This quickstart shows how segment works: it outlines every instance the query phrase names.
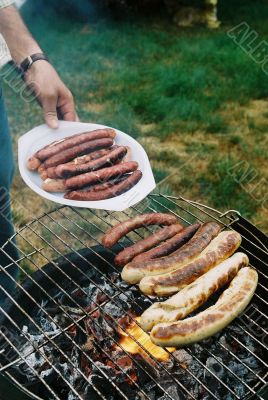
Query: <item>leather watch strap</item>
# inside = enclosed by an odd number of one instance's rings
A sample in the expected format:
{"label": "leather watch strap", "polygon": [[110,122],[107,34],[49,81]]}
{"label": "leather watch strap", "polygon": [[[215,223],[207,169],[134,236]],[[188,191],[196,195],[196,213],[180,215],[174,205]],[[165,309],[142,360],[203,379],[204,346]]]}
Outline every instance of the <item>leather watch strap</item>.
{"label": "leather watch strap", "polygon": [[47,55],[43,53],[35,53],[25,58],[20,65],[20,70],[21,68],[22,73],[25,73],[31,66],[35,61],[42,60],[49,61]]}

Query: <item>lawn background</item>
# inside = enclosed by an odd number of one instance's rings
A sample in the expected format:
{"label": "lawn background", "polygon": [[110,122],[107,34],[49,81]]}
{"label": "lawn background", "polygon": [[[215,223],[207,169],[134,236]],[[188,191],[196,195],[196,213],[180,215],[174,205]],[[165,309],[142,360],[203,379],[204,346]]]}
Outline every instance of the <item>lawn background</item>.
{"label": "lawn background", "polygon": [[[245,20],[259,35],[259,41],[268,39],[268,5],[266,1],[227,1],[219,3],[219,17],[222,22],[220,29],[211,30],[201,27],[184,29],[176,27],[164,12],[151,16],[134,16],[126,18],[117,18],[101,15],[86,23],[78,22],[48,13],[36,14],[25,7],[24,16],[33,34],[75,96],[79,118],[83,121],[110,125],[129,133],[139,140],[149,154],[160,192],[181,195],[224,211],[231,209],[237,209],[264,231],[268,232],[268,171],[267,167],[268,121],[268,78],[259,66],[225,34],[230,28]],[[43,121],[41,111],[37,105],[25,103],[4,84],[5,93],[15,152],[18,137]],[[26,187],[17,173],[12,190],[14,219],[17,227],[56,205],[39,198]]]}

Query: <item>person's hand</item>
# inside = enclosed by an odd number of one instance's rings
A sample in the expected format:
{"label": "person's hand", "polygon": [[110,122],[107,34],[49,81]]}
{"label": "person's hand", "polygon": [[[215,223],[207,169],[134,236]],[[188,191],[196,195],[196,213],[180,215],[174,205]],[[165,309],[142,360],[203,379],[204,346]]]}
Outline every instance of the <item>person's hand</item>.
{"label": "person's hand", "polygon": [[77,113],[76,115],[74,102],[72,94],[68,88],[64,84],[51,64],[42,60],[38,60],[32,64],[32,65],[25,75],[25,81],[26,83],[34,93],[43,110],[44,119],[49,127],[54,129],[58,127],[58,119],[62,119],[68,121],[74,121],[78,120]]}

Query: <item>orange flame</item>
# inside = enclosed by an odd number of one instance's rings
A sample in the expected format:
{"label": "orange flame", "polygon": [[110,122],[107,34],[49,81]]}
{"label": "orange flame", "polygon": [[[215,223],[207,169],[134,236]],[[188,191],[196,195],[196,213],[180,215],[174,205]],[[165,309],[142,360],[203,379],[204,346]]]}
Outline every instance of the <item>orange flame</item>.
{"label": "orange flame", "polygon": [[[150,336],[146,333],[133,321],[128,328],[124,331],[120,329],[119,332],[121,336],[119,343],[126,352],[133,354],[141,354],[144,358],[148,358],[148,353],[160,361],[168,361],[170,357],[170,354],[162,348],[156,345],[151,341]],[[166,348],[171,352],[177,350],[174,348]],[[140,322],[140,317],[136,317],[134,321]],[[132,339],[128,334],[135,338],[137,340]],[[143,348],[149,352],[144,351]]]}

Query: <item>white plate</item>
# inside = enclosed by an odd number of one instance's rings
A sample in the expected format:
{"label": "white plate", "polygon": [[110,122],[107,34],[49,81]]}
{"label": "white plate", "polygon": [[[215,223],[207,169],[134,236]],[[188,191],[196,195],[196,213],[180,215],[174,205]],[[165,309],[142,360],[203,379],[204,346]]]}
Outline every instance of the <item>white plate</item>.
{"label": "white plate", "polygon": [[37,172],[29,171],[26,165],[28,158],[34,154],[37,150],[54,141],[60,139],[83,132],[107,127],[103,125],[87,123],[60,121],[59,127],[56,131],[49,128],[45,125],[38,126],[20,137],[18,143],[18,151],[19,167],[20,173],[23,179],[28,186],[39,195],[47,199],[61,204],[78,207],[121,211],[139,202],[147,196],[155,187],[155,182],[147,154],[141,145],[137,141],[127,134],[115,129],[116,133],[115,143],[119,145],[125,145],[130,147],[132,160],[138,161],[140,171],[141,170],[143,175],[140,181],[131,189],[123,194],[111,199],[96,201],[80,201],[65,199],[62,193],[48,193],[41,188],[42,181]]}

